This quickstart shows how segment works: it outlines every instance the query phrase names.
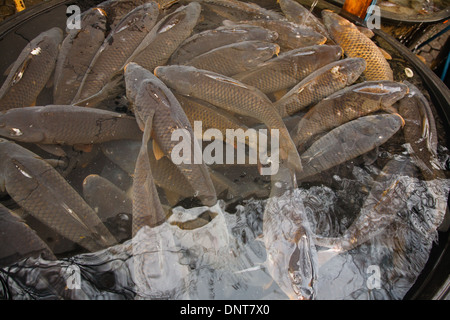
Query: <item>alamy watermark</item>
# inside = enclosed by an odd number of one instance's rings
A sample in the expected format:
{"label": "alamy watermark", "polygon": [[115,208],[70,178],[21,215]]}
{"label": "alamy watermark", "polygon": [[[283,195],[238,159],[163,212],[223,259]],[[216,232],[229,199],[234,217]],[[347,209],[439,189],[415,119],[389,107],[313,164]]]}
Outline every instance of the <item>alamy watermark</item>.
{"label": "alamy watermark", "polygon": [[366,273],[369,274],[369,275],[366,281],[366,285],[369,290],[378,289],[382,288],[381,287],[381,271],[379,266],[377,265],[371,265],[367,267]]}
{"label": "alamy watermark", "polygon": [[66,279],[66,286],[68,290],[76,290],[81,289],[81,275],[79,267],[76,265],[71,265],[67,267],[66,272],[65,281]]}
{"label": "alamy watermark", "polygon": [[67,7],[66,14],[69,14],[66,24],[67,29],[71,30],[76,29],[78,30],[81,29],[81,10],[79,6],[75,5],[71,5]]}
{"label": "alamy watermark", "polygon": [[375,5],[371,5],[367,10],[367,14],[365,19],[367,28],[370,29],[380,29],[381,27],[381,10],[379,6]]}
{"label": "alamy watermark", "polygon": [[[208,165],[215,164],[247,164],[259,164],[260,175],[273,175],[277,173],[279,168],[279,129],[270,129],[270,156],[268,152],[268,129],[254,129],[250,128],[244,131],[243,129],[226,129],[225,140],[222,131],[214,128],[207,129],[203,134],[202,121],[195,121],[193,130],[194,134],[192,138],[190,132],[186,129],[177,129],[172,132],[171,141],[178,142],[172,150],[171,157],[172,162],[177,165],[184,164],[200,164],[204,163]],[[191,140],[194,137],[202,137],[201,141],[211,142],[202,150],[199,144]],[[248,159],[245,155],[248,146]]]}

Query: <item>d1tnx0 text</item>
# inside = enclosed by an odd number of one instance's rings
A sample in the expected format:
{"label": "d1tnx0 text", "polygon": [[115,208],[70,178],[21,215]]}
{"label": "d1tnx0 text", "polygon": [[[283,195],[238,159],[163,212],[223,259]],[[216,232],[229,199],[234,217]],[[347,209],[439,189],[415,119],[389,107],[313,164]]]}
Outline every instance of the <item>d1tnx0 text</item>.
{"label": "d1tnx0 text", "polygon": [[179,314],[186,315],[205,315],[211,317],[214,312],[215,311],[219,313],[238,315],[249,315],[256,314],[265,315],[269,314],[269,306],[267,305],[224,305],[224,309],[216,309],[216,311],[214,307],[190,306],[189,303],[186,307],[182,307]]}

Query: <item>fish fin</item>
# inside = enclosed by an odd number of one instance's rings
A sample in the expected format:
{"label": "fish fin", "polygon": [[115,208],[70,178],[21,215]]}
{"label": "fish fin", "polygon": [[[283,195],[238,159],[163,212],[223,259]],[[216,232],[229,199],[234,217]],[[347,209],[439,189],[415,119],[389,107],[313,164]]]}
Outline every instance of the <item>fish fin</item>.
{"label": "fish fin", "polygon": [[393,113],[393,114],[398,116],[401,120],[402,124],[401,123],[401,128],[405,128],[404,127],[406,124],[406,122],[402,116],[398,113]]}
{"label": "fish fin", "polygon": [[64,157],[67,155],[66,153],[60,146],[56,145],[51,145],[37,144],[38,147],[44,151],[55,156],[60,157]]}
{"label": "fish fin", "polygon": [[277,101],[279,100],[288,92],[287,89],[284,89],[277,91],[273,93],[272,94],[276,102]]}
{"label": "fish fin", "polygon": [[264,238],[263,234],[258,235],[256,238],[255,236],[255,241],[259,241],[264,242]]}
{"label": "fish fin", "polygon": [[77,144],[73,146],[75,150],[80,151],[87,152],[91,152],[93,149],[93,144]]}
{"label": "fish fin", "polygon": [[384,111],[391,114],[395,114],[399,112],[396,107],[392,106],[383,106],[382,109]]}
{"label": "fish fin", "polygon": [[271,279],[270,281],[263,285],[263,289],[266,290],[271,287],[274,282],[274,279]]}
{"label": "fish fin", "polygon": [[375,34],[369,29],[365,27],[360,26],[356,26],[359,31],[363,34],[370,39],[374,37]]}
{"label": "fish fin", "polygon": [[153,152],[156,160],[162,159],[160,158],[164,157],[164,153],[161,149],[159,145],[156,141],[155,139],[152,140]]}
{"label": "fish fin", "polygon": [[17,69],[14,75],[11,80],[10,86],[14,86],[17,83],[23,78],[23,74],[24,74],[27,68],[29,63],[31,62],[32,56],[33,55],[28,55]]}
{"label": "fish fin", "polygon": [[174,192],[167,189],[164,189],[164,191],[166,198],[169,203],[169,205],[173,207],[174,206],[180,201],[180,195]]}
{"label": "fish fin", "polygon": [[386,60],[392,60],[392,56],[386,51],[383,49],[379,47],[380,52],[382,53]]}

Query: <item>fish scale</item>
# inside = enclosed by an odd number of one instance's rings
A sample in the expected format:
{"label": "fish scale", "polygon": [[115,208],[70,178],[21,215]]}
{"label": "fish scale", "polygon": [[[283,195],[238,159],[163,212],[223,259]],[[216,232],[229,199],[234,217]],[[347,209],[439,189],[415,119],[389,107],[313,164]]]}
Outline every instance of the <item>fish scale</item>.
{"label": "fish scale", "polygon": [[298,179],[301,180],[318,173],[322,172],[344,162],[366,153],[385,142],[395,134],[400,129],[403,119],[397,114],[382,114],[378,115],[371,115],[359,118],[344,124],[332,130],[311,145],[301,156],[304,165],[304,169],[302,173],[298,175]]}
{"label": "fish scale", "polygon": [[59,53],[55,69],[55,76],[53,91],[53,104],[70,104],[75,96],[93,58],[98,50],[101,46],[106,36],[106,24],[107,18],[103,11],[96,8],[92,8],[82,15],[81,26],[80,30],[73,31],[68,34],[63,41]]}
{"label": "fish scale", "polygon": [[126,61],[152,29],[156,23],[159,12],[158,6],[153,1],[136,8],[126,15],[105,40],[103,44],[94,57],[76,95],[72,102],[76,104],[82,103],[82,100],[86,99],[98,93],[109,84],[113,77],[121,72],[124,66]]}
{"label": "fish scale", "polygon": [[283,20],[261,20],[251,20],[241,21],[237,23],[230,21],[223,21],[224,25],[231,26],[239,26],[240,24],[247,25],[253,25],[262,27],[277,33],[278,37],[275,41],[280,46],[283,51],[293,50],[298,48],[324,44],[328,39],[324,36],[307,27],[300,26],[291,22]]}
{"label": "fish scale", "polygon": [[[177,167],[169,158],[165,157],[156,160],[154,156],[151,144],[149,144],[148,149],[150,164],[152,171],[153,178],[157,186],[166,190],[170,190],[184,198],[193,197],[195,193],[193,189]],[[102,144],[102,151],[110,160],[116,164],[131,176],[134,174],[134,170],[136,165],[136,161],[139,151],[141,145],[141,141],[131,140],[119,140]]]}
{"label": "fish scale", "polygon": [[443,174],[440,170],[437,159],[437,132],[433,114],[427,100],[417,87],[409,83],[407,84],[410,89],[409,94],[403,99],[399,101],[398,108],[398,112],[405,120],[404,136],[411,149],[410,152],[415,164],[419,167],[426,180],[433,180],[438,177],[443,178]]}
{"label": "fish scale", "polygon": [[[146,3],[151,2],[148,0],[107,0],[97,5],[96,7],[101,9],[105,11],[109,28],[109,29],[113,30],[127,14],[138,6],[144,5]],[[164,0],[158,0],[158,2]]]}
{"label": "fish scale", "polygon": [[250,41],[255,40],[271,42],[277,38],[277,34],[267,29],[255,26],[242,26],[224,26],[194,34],[190,37],[183,41],[173,54],[171,56],[168,64],[181,64],[194,58],[197,56],[219,47],[226,45],[243,41]]}
{"label": "fish scale", "polygon": [[354,24],[334,13],[330,11],[324,10],[322,13],[324,23],[328,29],[332,37],[343,49],[344,53],[347,57],[362,58],[366,61],[367,65],[364,75],[365,75],[367,81],[386,80],[394,81],[392,69],[384,56],[376,44],[370,39],[359,31]]}
{"label": "fish scale", "polygon": [[181,7],[171,14],[165,17],[156,24],[152,31],[142,42],[126,62],[134,62],[151,71],[158,66],[166,64],[170,57],[183,41],[190,36],[200,16],[201,8],[198,3],[194,2],[186,6]]}
{"label": "fish scale", "polygon": [[248,86],[231,78],[223,76],[219,74],[186,66],[161,66],[155,69],[155,75],[160,78],[171,88],[180,94],[190,96],[204,100],[216,106],[232,112],[255,118],[265,123],[269,129],[275,129],[279,130],[280,144],[280,155],[283,160],[288,160],[289,164],[299,170],[301,170],[301,163],[296,149],[280,116],[274,108],[270,100],[260,91],[254,87]]}
{"label": "fish scale", "polygon": [[260,19],[267,19],[280,20],[284,18],[277,12],[265,9],[258,5],[254,3],[249,3],[236,0],[198,0],[202,5],[208,7],[217,14],[222,17],[231,20],[237,20]]}
{"label": "fish scale", "polygon": [[53,28],[42,33],[27,44],[20,54],[13,66],[6,80],[0,89],[0,111],[4,111],[10,109],[30,106],[34,104],[39,94],[45,86],[51,75],[54,69],[59,48],[58,47],[63,38],[62,30],[58,28]]}
{"label": "fish scale", "polygon": [[[127,95],[133,103],[133,107],[138,123],[140,124],[141,130],[145,128],[142,124],[147,122],[148,115],[154,113],[153,133],[155,141],[166,157],[173,161],[172,151],[179,143],[179,141],[172,141],[173,132],[180,129],[187,130],[190,139],[191,153],[189,157],[182,155],[185,157],[178,167],[181,172],[195,191],[195,195],[206,205],[214,205],[217,201],[214,187],[206,167],[205,163],[197,163],[195,158],[197,151],[201,156],[201,149],[194,135],[192,128],[186,115],[176,98],[163,82],[147,70],[135,63],[129,63],[126,68],[125,75],[127,90]],[[156,155],[156,149],[153,150]]]}
{"label": "fish scale", "polygon": [[107,141],[123,139],[131,139],[140,140],[143,134],[139,129],[134,118],[125,114],[104,110],[67,105],[49,105],[42,107],[29,107],[17,109],[12,109],[0,115],[0,135],[9,138],[19,141],[32,143],[74,145],[79,144],[93,144]]}
{"label": "fish scale", "polygon": [[353,59],[349,58],[331,63],[317,70],[308,76],[293,88],[274,104],[274,106],[283,118],[296,113],[313,104],[318,102],[333,93],[356,81],[364,70],[366,65],[365,60],[358,58]]}
{"label": "fish scale", "polygon": [[43,258],[47,260],[56,260],[56,258],[51,250],[45,242],[21,219],[8,209],[1,204],[0,205],[0,267],[5,267],[28,257],[38,257],[42,255]]}
{"label": "fish scale", "polygon": [[21,207],[36,218],[68,239],[82,246],[91,251],[96,251],[115,244],[116,241],[103,224],[95,213],[84,201],[81,197],[56,170],[35,154],[16,144],[0,138],[0,155],[2,162],[2,173],[1,178],[7,192]]}
{"label": "fish scale", "polygon": [[211,71],[225,75],[230,76],[253,69],[259,64],[264,62],[279,53],[280,49],[279,45],[268,42],[256,41],[244,41],[220,47],[217,48],[200,55],[182,64],[192,66],[197,68]]}
{"label": "fish scale", "polygon": [[314,46],[301,48],[285,52],[274,58],[261,64],[252,70],[235,75],[232,77],[241,82],[259,89],[264,93],[270,93],[293,87],[314,71],[340,58],[342,54],[342,49],[338,46],[316,45]]}
{"label": "fish scale", "polygon": [[135,236],[140,229],[145,226],[154,227],[161,224],[166,220],[166,216],[160,202],[152,174],[152,170],[150,164],[148,152],[148,144],[152,127],[154,113],[154,109],[148,112],[148,116],[145,125],[144,134],[142,139],[142,143],[136,162],[133,180],[132,203],[132,235]]}
{"label": "fish scale", "polygon": [[231,129],[235,130],[240,129],[247,130],[248,128],[232,115],[204,101],[187,97],[181,95],[175,94],[176,97],[183,109],[190,122],[192,127],[194,127],[194,121],[202,121],[202,134],[209,129],[216,129],[220,130],[225,140],[225,138],[227,129]]}
{"label": "fish scale", "polygon": [[319,33],[328,38],[330,38],[325,27],[318,18],[315,17],[312,12],[311,12],[296,1],[292,0],[279,0],[278,2],[282,11],[285,15],[288,20],[301,26],[306,26],[311,28],[315,31]]}
{"label": "fish scale", "polygon": [[403,98],[409,89],[405,85],[400,83],[388,81],[377,81],[375,82],[364,82],[351,86],[339,91],[323,100],[310,109],[290,132],[292,137],[298,148],[299,152],[303,152],[306,145],[310,139],[319,134],[332,129],[347,122],[391,106],[397,101]]}

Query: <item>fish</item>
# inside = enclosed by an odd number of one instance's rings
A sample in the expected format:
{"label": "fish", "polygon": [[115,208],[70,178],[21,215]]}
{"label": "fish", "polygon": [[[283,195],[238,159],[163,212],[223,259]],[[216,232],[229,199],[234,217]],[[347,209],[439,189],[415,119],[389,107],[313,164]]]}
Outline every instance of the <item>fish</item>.
{"label": "fish", "polygon": [[314,16],[312,12],[311,12],[296,1],[292,0],[280,0],[276,2],[278,2],[282,11],[288,20],[301,26],[306,26],[311,28],[315,31],[319,33],[328,38],[330,38],[326,28],[318,18]]}
{"label": "fish", "polygon": [[268,42],[256,41],[243,41],[219,47],[198,56],[188,61],[183,63],[183,65],[193,66],[199,69],[207,70],[228,76],[230,76],[250,70],[254,68],[258,65],[268,60],[279,53],[280,47],[276,44]]}
{"label": "fish", "polygon": [[0,183],[1,191],[6,191],[16,203],[34,217],[64,237],[78,244],[89,251],[97,251],[117,243],[116,239],[112,236],[93,210],[62,176],[50,165],[37,155],[13,142],[0,138],[0,150],[1,168]]}
{"label": "fish", "polygon": [[347,58],[329,64],[315,71],[295,86],[279,100],[273,104],[283,118],[296,113],[311,105],[317,103],[331,94],[352,84],[360,77],[366,66],[365,60],[361,58]]}
{"label": "fish", "polygon": [[426,98],[416,86],[406,81],[403,82],[409,87],[409,92],[404,99],[400,100],[398,104],[398,113],[404,118],[406,123],[403,132],[408,150],[414,162],[420,169],[423,175],[426,180],[433,180],[439,177],[443,177],[441,164],[440,166],[437,155],[437,148],[438,142],[436,125],[431,108]]}
{"label": "fish", "polygon": [[307,27],[303,27],[289,21],[281,20],[250,20],[235,22],[226,20],[222,23],[226,26],[252,25],[261,27],[272,31],[278,34],[278,38],[274,40],[281,48],[282,52],[315,45],[321,45],[326,43],[327,38],[321,34]]}
{"label": "fish", "polygon": [[366,153],[389,140],[400,128],[403,124],[403,119],[397,114],[379,114],[364,116],[346,123],[332,130],[322,137],[314,142],[301,156],[304,167],[304,170],[296,177],[301,181],[308,177],[324,171]]}
{"label": "fish", "polygon": [[267,258],[264,264],[268,272],[286,295],[293,300],[307,300],[314,299],[317,295],[318,271],[318,258],[313,236],[302,200],[296,192],[297,185],[293,178],[293,174],[289,168],[281,165],[277,174],[271,177],[271,194],[264,209],[263,222],[263,238]]}
{"label": "fish", "polygon": [[[153,178],[156,185],[164,190],[168,190],[177,195],[182,199],[194,197],[195,191],[175,164],[168,157],[163,157],[157,160],[156,159],[153,153],[152,144],[149,144],[148,149],[148,154]],[[141,142],[134,140],[119,140],[103,143],[101,145],[101,149],[105,156],[108,158],[131,176],[134,174],[137,156],[141,147]]]}
{"label": "fish", "polygon": [[108,90],[108,86],[114,77],[121,77],[125,63],[130,56],[156,24],[159,13],[158,5],[154,2],[150,2],[136,8],[127,14],[107,37],[93,58],[79,88],[77,93],[71,103],[83,106],[88,104],[85,100]]}
{"label": "fish", "polygon": [[352,58],[361,58],[365,59],[367,66],[365,72],[363,73],[367,81],[388,80],[393,81],[394,79],[393,72],[389,64],[384,55],[373,41],[359,31],[353,23],[342,17],[328,10],[323,10],[322,15],[324,23],[334,41],[343,48],[345,55]]}
{"label": "fish", "polygon": [[43,32],[29,42],[21,52],[17,59],[12,66],[8,76],[0,89],[0,111],[5,111],[14,108],[28,107],[34,105],[38,96],[49,80],[54,70],[58,54],[59,46],[63,39],[63,31],[59,28],[55,27]]}
{"label": "fish", "polygon": [[198,2],[203,6],[211,10],[221,17],[225,19],[237,21],[242,20],[252,20],[256,19],[279,20],[283,19],[282,15],[274,11],[265,9],[255,3],[252,3],[235,0],[199,0]]}
{"label": "fish", "polygon": [[45,242],[40,238],[36,232],[32,229],[18,216],[0,203],[0,267],[6,267],[24,259],[31,257],[36,258],[41,257],[46,260],[57,260],[54,254]]}
{"label": "fish", "polygon": [[134,117],[121,113],[111,111],[68,105],[46,105],[48,106],[28,107],[9,110],[0,115],[0,136],[22,142],[35,143],[45,145],[49,144],[68,145],[91,145],[113,140],[126,139],[142,140],[142,133],[137,125]]}
{"label": "fish", "polygon": [[150,164],[148,153],[148,141],[149,143],[153,122],[153,117],[155,113],[155,109],[151,109],[147,114],[141,148],[136,161],[136,165],[133,178],[132,199],[132,236],[134,236],[144,227],[155,227],[162,224],[166,221],[166,215],[162,206],[152,175],[152,170]]}
{"label": "fish", "polygon": [[182,42],[192,35],[193,30],[199,19],[201,10],[201,6],[196,2],[192,2],[185,6],[180,7],[172,13],[161,19],[132,54],[126,63],[134,62],[151,71],[156,67],[167,63],[170,57]]}
{"label": "fish", "polygon": [[175,93],[175,97],[179,102],[189,120],[190,124],[194,129],[194,121],[202,121],[202,129],[201,136],[197,136],[197,139],[201,140],[208,129],[216,129],[220,131],[224,140],[226,137],[226,130],[229,129],[236,130],[241,129],[245,131],[249,128],[233,115],[206,102],[201,100],[180,95]]}
{"label": "fish", "polygon": [[239,185],[227,178],[226,175],[219,172],[208,167],[213,182],[218,196],[223,195],[225,200],[227,200],[227,204],[238,202],[240,200],[245,199],[251,196],[262,198],[269,196],[269,190],[252,182],[246,182],[245,184]]}
{"label": "fish", "polygon": [[172,66],[162,66],[155,68],[154,74],[159,78],[170,88],[181,95],[190,96],[206,101],[222,109],[258,119],[265,124],[270,129],[274,129],[279,130],[280,146],[280,157],[282,161],[286,161],[295,169],[301,171],[302,166],[298,153],[280,116],[274,108],[271,101],[260,91],[256,87],[249,86],[232,78],[208,71],[194,68],[195,67],[174,65]]}
{"label": "fish", "polygon": [[136,120],[142,130],[147,117],[147,113],[155,111],[153,129],[154,144],[153,151],[157,160],[163,155],[157,155],[155,147],[158,146],[164,155],[173,161],[173,149],[179,144],[179,140],[173,141],[172,136],[174,131],[182,129],[189,135],[191,151],[191,155],[183,155],[183,161],[177,164],[179,169],[186,178],[191,186],[195,191],[196,196],[206,205],[214,205],[217,201],[213,184],[204,163],[198,163],[195,158],[197,154],[201,154],[201,149],[196,138],[194,136],[193,130],[185,113],[173,94],[166,86],[163,82],[147,70],[135,63],[131,63],[126,66],[125,75],[127,94],[133,104],[133,108]]}
{"label": "fish", "polygon": [[370,192],[363,204],[359,214],[348,228],[343,233],[340,237],[324,237],[317,235],[313,238],[316,245],[333,249],[336,254],[350,250],[370,240],[376,236],[382,233],[395,222],[398,217],[398,212],[407,207],[409,199],[414,192],[414,180],[417,179],[418,173],[417,167],[408,159],[399,160],[393,159],[386,164],[374,182]]}
{"label": "fish", "polygon": [[114,218],[120,214],[132,214],[132,202],[125,192],[123,191],[107,179],[97,174],[90,174],[83,180],[82,187],[82,193],[85,200],[97,214],[102,221],[105,222],[110,218]]}
{"label": "fish", "polygon": [[261,64],[253,70],[234,75],[233,78],[243,83],[257,88],[265,94],[271,93],[290,88],[294,86],[314,71],[334,61],[339,60],[342,54],[342,50],[339,46],[319,45],[301,48],[285,52],[274,58]]}
{"label": "fish", "polygon": [[55,68],[54,84],[53,89],[53,104],[70,104],[74,98],[93,58],[105,39],[107,32],[107,19],[106,14],[102,9],[96,8],[92,8],[82,15],[81,24],[81,29],[75,29],[66,36],[63,41],[59,52]]}
{"label": "fish", "polygon": [[[124,17],[137,7],[145,4],[151,2],[148,0],[107,0],[96,5],[96,7],[104,11],[106,15],[107,19],[107,25],[109,30],[114,30]],[[160,3],[158,2],[164,0],[159,0],[157,1],[153,0],[153,2]],[[82,15],[86,13],[83,11]]]}
{"label": "fish", "polygon": [[314,106],[307,112],[290,132],[293,140],[295,142],[300,153],[304,151],[309,141],[319,134],[324,133],[350,121],[377,111],[388,110],[393,105],[407,94],[409,90],[407,86],[401,83],[389,81],[375,81],[371,82],[364,82],[353,85],[343,89],[327,97]]}
{"label": "fish", "polygon": [[196,33],[183,41],[171,56],[168,62],[169,65],[177,64],[181,64],[209,51],[222,46],[244,41],[261,41],[272,42],[279,36],[274,32],[257,26],[245,25],[236,25],[234,26],[223,26],[213,29],[209,29],[202,32]]}

